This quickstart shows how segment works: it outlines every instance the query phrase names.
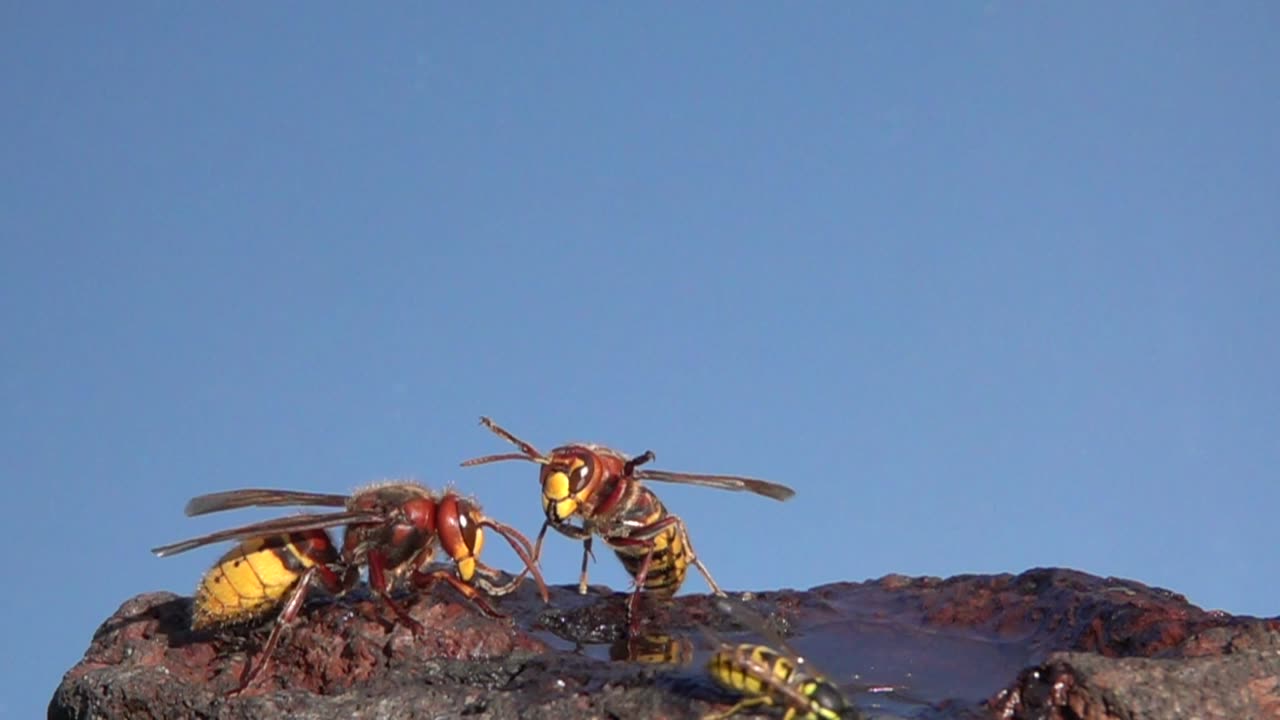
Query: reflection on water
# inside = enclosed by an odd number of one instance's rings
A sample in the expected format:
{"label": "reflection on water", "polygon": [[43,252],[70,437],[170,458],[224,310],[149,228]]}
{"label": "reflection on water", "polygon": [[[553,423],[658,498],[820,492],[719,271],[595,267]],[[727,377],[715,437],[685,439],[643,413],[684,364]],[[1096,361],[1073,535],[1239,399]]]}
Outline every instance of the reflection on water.
{"label": "reflection on water", "polygon": [[[968,633],[945,632],[898,622],[845,619],[807,627],[793,621],[787,641],[791,648],[838,686],[869,718],[879,720],[934,717],[939,707],[975,707],[998,691],[1008,679],[1039,659],[1039,653],[1025,644]],[[673,671],[689,675],[690,681],[711,683],[704,669],[714,649],[701,632],[691,629],[618,640],[610,644],[575,644],[551,637],[542,638],[557,647],[603,660],[669,665]],[[764,641],[752,632],[718,632],[727,643]]]}
{"label": "reflection on water", "polygon": [[648,664],[661,664],[679,666],[691,665],[695,656],[694,643],[690,637],[677,634],[646,634],[631,638],[620,638],[609,647],[609,659],[615,661],[627,661]]}
{"label": "reflection on water", "polygon": [[989,697],[1033,660],[1030,650],[1022,644],[991,638],[982,638],[973,633],[951,633],[894,623],[844,620],[810,628],[790,640],[794,648],[835,676],[871,685],[885,685],[901,688],[911,697],[932,703],[955,700],[977,703]]}

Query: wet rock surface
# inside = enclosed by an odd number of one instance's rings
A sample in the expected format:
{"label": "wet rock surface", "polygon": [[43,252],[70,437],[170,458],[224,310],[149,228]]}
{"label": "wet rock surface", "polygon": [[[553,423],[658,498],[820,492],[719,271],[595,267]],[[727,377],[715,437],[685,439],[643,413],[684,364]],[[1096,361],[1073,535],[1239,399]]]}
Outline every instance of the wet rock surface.
{"label": "wet rock surface", "polygon": [[[229,698],[248,659],[255,658],[271,627],[237,628],[201,635],[190,632],[190,599],[166,593],[143,594],[128,601],[97,631],[83,660],[67,673],[49,705],[49,718],[637,718],[694,718],[732,706],[737,697],[713,684],[704,669],[714,638],[731,643],[765,641],[759,633],[724,615],[707,595],[643,604],[643,623],[636,637],[626,636],[625,594],[594,587],[583,597],[570,587],[555,587],[547,606],[528,585],[494,604],[511,619],[488,619],[448,588],[404,595],[401,600],[426,631],[416,638],[376,602],[361,595],[312,601],[278,648],[262,678],[241,695]],[[739,595],[799,654],[844,689],[866,718],[1099,720],[1149,718],[1280,718],[1280,622],[1200,610],[1175,593],[1132,582],[1057,569],[1037,569],[1017,575],[962,576],[945,579],[890,576],[873,581]],[[764,709],[759,717],[780,717],[780,710]]]}

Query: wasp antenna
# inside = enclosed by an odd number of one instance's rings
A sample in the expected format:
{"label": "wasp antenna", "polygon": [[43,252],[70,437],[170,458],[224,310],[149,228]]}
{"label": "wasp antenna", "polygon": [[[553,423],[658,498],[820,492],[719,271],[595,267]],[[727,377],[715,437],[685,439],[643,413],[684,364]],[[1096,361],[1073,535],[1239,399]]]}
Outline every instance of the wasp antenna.
{"label": "wasp antenna", "polygon": [[486,416],[482,416],[480,422],[484,426],[494,433],[516,446],[530,459],[545,465],[550,460],[533,446],[517,437],[491,420]]}
{"label": "wasp antenna", "polygon": [[526,569],[511,583],[507,587],[513,589],[522,579],[526,571],[530,572],[539,586],[540,593],[545,603],[549,603],[549,592],[542,575],[533,558],[533,547],[529,540],[516,529],[486,516],[479,524],[490,527],[506,539],[516,553],[526,565]]}
{"label": "wasp antenna", "polygon": [[461,462],[459,466],[466,467],[470,467],[485,464],[504,461],[515,460],[531,461],[540,464],[548,464],[549,460],[544,458],[536,457],[531,457],[522,453],[506,453],[485,456],[474,458]]}
{"label": "wasp antenna", "polygon": [[656,454],[651,450],[647,450],[643,453],[625,462],[624,471],[626,475],[632,475],[637,467],[652,461],[656,459]]}

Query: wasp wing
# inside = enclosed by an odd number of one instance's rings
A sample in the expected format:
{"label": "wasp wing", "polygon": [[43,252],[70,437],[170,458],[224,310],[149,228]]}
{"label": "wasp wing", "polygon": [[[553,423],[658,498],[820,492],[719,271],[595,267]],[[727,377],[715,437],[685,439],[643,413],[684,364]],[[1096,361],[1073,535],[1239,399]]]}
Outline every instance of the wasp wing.
{"label": "wasp wing", "polygon": [[781,634],[770,626],[763,616],[753,610],[743,602],[725,596],[713,598],[714,604],[719,611],[761,637],[766,644],[782,653],[799,665],[807,665],[805,659],[783,638]]}
{"label": "wasp wing", "polygon": [[269,520],[221,531],[152,549],[153,553],[161,557],[173,555],[206,545],[222,541],[266,537],[279,534],[327,528],[341,525],[365,523],[377,523],[385,521],[385,516],[377,513],[359,512],[339,512],[320,514],[305,514]]}
{"label": "wasp wing", "polygon": [[349,495],[326,494],[274,489],[248,488],[201,495],[191,499],[185,507],[185,515],[192,516],[246,507],[301,506],[322,506],[343,507],[349,499]]}
{"label": "wasp wing", "polygon": [[637,479],[696,485],[734,491],[747,491],[781,501],[789,499],[796,493],[792,488],[781,484],[753,478],[728,475],[709,475],[652,470],[636,470],[632,476]]}
{"label": "wasp wing", "polygon": [[[816,680],[826,679],[829,683],[831,677],[805,658],[793,647],[759,614],[742,602],[728,597],[715,597],[714,602],[719,610],[763,638],[767,646],[791,660],[800,672]],[[860,685],[866,692],[891,692],[898,693],[901,688],[897,686],[871,685]],[[779,691],[792,698],[798,698],[808,706],[810,699],[789,686]]]}

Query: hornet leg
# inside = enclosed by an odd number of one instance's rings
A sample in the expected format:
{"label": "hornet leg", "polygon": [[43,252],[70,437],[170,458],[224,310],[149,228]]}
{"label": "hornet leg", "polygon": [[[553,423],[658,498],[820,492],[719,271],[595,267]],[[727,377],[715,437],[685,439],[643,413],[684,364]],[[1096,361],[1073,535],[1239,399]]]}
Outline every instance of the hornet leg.
{"label": "hornet leg", "polygon": [[278,646],[284,629],[295,621],[304,602],[311,584],[315,579],[318,566],[312,566],[299,579],[282,608],[266,643],[260,653],[256,663],[251,660],[247,663],[237,688],[227,695],[237,696],[255,682],[270,663],[275,650]]}
{"label": "hornet leg", "polygon": [[390,596],[390,581],[386,576],[385,557],[381,552],[371,551],[368,556],[369,564],[369,578],[370,584],[377,595],[393,612],[399,621],[409,627],[413,635],[417,637],[424,633],[424,629],[422,625],[411,617],[405,609]]}

